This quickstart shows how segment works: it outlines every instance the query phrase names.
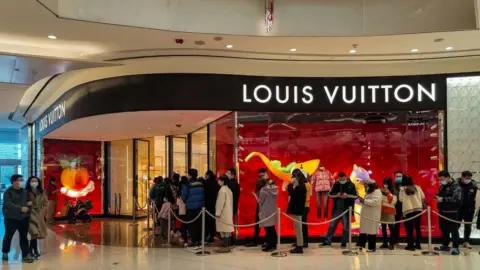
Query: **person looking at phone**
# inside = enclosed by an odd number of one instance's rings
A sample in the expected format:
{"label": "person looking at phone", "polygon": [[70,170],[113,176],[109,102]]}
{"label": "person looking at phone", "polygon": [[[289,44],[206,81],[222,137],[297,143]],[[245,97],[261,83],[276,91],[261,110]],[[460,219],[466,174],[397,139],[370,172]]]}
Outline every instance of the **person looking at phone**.
{"label": "person looking at phone", "polygon": [[[329,193],[329,197],[333,199],[332,220],[339,216],[344,212],[350,208],[348,207],[354,207],[355,201],[358,197],[358,194],[354,184],[351,180],[347,178],[345,172],[339,172],[338,177],[340,178],[334,184],[332,188]],[[345,248],[348,241],[348,238],[350,227],[349,215],[343,215],[342,217],[331,222],[328,231],[327,235],[324,241],[320,246],[327,247],[331,246],[332,240],[333,237],[339,222],[341,221],[343,226],[343,230],[341,243],[341,247]]]}

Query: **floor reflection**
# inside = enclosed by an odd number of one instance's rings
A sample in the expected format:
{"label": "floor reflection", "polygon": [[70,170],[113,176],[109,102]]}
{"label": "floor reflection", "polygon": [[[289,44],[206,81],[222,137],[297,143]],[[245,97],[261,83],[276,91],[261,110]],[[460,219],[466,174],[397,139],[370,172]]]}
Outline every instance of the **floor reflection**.
{"label": "floor reflection", "polygon": [[[69,241],[74,242],[78,242],[86,244],[102,245],[126,247],[163,247],[161,246],[167,242],[159,237],[154,237],[152,231],[147,230],[147,222],[143,221],[137,222],[138,226],[132,226],[132,221],[128,220],[98,219],[90,223],[68,224],[59,224],[51,226],[51,228],[56,234]],[[65,243],[65,247],[69,246]]]}

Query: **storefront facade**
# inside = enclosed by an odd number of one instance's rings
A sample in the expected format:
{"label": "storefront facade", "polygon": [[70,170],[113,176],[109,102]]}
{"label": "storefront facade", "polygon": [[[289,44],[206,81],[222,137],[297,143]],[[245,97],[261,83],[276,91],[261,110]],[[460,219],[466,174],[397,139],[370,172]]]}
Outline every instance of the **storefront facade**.
{"label": "storefront facade", "polygon": [[[472,115],[455,109],[473,107],[472,95],[479,101],[480,91],[473,90],[479,84],[465,79],[441,75],[349,78],[292,78],[207,74],[151,74],[109,78],[80,85],[68,91],[47,109],[34,123],[36,141],[41,143],[40,151],[34,158],[44,180],[54,177],[61,179],[65,198],[91,199],[95,206],[92,213],[125,216],[132,215],[132,197],[137,198],[140,209],[144,207],[150,181],[156,176],[167,176],[175,172],[184,174],[187,168],[197,168],[201,176],[209,169],[220,174],[230,167],[236,168],[242,189],[239,213],[239,224],[254,222],[255,201],[251,193],[255,189],[256,171],[262,167],[268,168],[271,176],[281,187],[289,180],[287,170],[300,166],[310,173],[315,172],[321,163],[334,175],[343,170],[361,187],[361,179],[367,177],[380,181],[398,169],[411,174],[427,195],[427,202],[431,203],[438,185],[435,175],[442,169],[476,171],[474,164],[469,163],[479,151],[464,144],[469,135],[468,120],[451,122],[451,119],[471,119]],[[80,118],[134,111],[169,111],[173,110],[225,111],[229,113],[188,134],[164,135],[118,141],[61,141],[42,138],[63,125]],[[279,206],[284,210],[289,199],[285,191],[280,193]],[[315,201],[312,197],[311,222],[319,221]],[[312,236],[325,235],[326,227],[313,228]],[[293,234],[293,229],[286,225],[281,228],[287,234]],[[241,230],[241,236],[249,236],[250,230]],[[459,150],[458,144],[466,145],[464,150]]]}

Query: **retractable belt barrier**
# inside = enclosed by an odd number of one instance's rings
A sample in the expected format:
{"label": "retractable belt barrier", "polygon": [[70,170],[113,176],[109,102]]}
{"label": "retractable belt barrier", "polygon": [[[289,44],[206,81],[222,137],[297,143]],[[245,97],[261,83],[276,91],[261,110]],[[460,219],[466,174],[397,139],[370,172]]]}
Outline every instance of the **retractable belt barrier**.
{"label": "retractable belt barrier", "polygon": [[[308,222],[304,222],[294,219],[286,213],[281,212],[279,207],[276,212],[264,219],[251,224],[235,224],[222,221],[203,207],[200,213],[194,218],[190,220],[183,220],[175,214],[173,210],[169,208],[168,221],[168,234],[167,244],[162,245],[169,247],[171,244],[170,230],[171,232],[171,216],[182,223],[187,224],[191,224],[196,221],[201,217],[202,219],[202,243],[201,250],[195,254],[200,255],[208,255],[211,253],[205,250],[205,217],[207,215],[219,222],[237,228],[253,227],[273,218],[277,215],[277,225],[279,233],[277,239],[277,250],[270,255],[276,257],[284,257],[288,255],[280,250],[281,236],[280,232],[281,228],[281,214],[294,222],[300,223],[305,225],[314,226],[324,225],[341,218],[348,213],[349,219],[349,228],[348,250],[342,252],[343,255],[355,256],[359,254],[353,249],[352,238],[352,214],[354,213],[368,220],[381,224],[398,224],[407,222],[417,218],[427,213],[428,229],[428,250],[422,251],[422,255],[431,256],[436,256],[440,254],[434,251],[432,244],[432,235],[431,214],[432,212],[441,218],[455,223],[467,225],[474,224],[476,222],[464,222],[452,219],[432,210],[429,205],[427,208],[416,215],[399,221],[391,222],[376,220],[356,211],[353,211],[352,207],[332,219],[325,221],[316,223]],[[154,226],[155,228],[157,218],[160,214],[160,212],[154,203],[152,203]],[[135,210],[134,213],[134,223],[136,223],[135,216]],[[134,197],[133,201],[136,205],[136,200]]]}

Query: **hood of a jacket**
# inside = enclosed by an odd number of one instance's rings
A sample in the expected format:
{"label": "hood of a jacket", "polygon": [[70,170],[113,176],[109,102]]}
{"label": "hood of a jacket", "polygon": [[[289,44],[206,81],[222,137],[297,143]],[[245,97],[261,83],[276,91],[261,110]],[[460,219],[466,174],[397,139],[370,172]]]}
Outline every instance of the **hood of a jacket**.
{"label": "hood of a jacket", "polygon": [[269,195],[274,196],[278,196],[278,187],[275,185],[268,185],[264,187],[263,186],[263,190],[267,192]]}

